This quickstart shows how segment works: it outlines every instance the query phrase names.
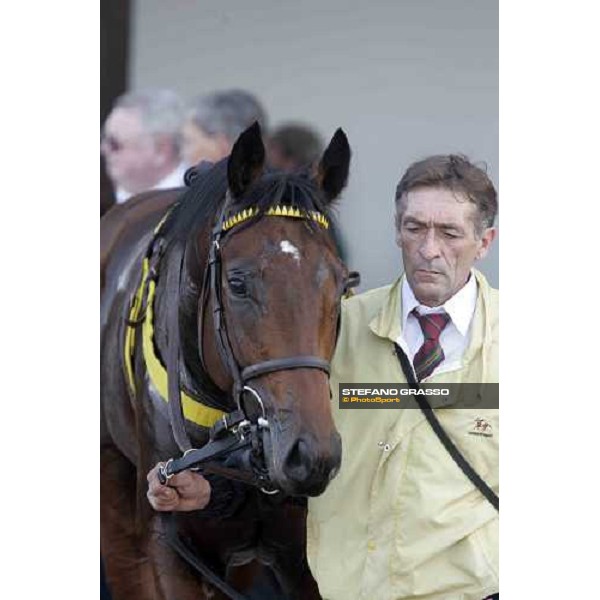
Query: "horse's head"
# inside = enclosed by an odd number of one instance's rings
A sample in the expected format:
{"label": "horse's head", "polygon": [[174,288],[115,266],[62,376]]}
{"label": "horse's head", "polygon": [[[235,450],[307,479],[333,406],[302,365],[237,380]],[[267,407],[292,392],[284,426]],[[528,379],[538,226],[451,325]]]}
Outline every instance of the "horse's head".
{"label": "horse's head", "polygon": [[288,174],[266,171],[265,152],[258,125],[254,125],[241,135],[233,149],[227,165],[229,190],[218,231],[219,267],[211,296],[206,298],[206,307],[200,306],[201,350],[206,368],[219,388],[229,389],[236,384],[226,351],[214,352],[220,343],[212,315],[216,304],[222,304],[227,344],[245,384],[254,391],[242,394],[245,409],[256,417],[264,410],[269,425],[265,453],[270,479],[288,494],[319,495],[337,471],[341,461],[341,440],[332,420],[327,369],[334,351],[340,302],[349,275],[338,254],[331,232],[330,204],[337,198],[347,182],[351,151],[344,132],[337,131],[313,174]]}

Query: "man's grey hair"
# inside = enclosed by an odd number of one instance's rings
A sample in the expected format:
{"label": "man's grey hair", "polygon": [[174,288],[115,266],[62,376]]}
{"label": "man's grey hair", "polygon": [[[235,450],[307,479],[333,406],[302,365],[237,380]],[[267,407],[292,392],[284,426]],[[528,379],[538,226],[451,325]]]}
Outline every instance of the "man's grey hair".
{"label": "man's grey hair", "polygon": [[155,90],[146,90],[131,92],[122,95],[115,101],[114,108],[138,109],[140,111],[143,129],[150,135],[163,135],[172,139],[177,152],[179,153],[181,145],[181,131],[185,116],[185,104],[177,93],[168,89],[159,89]]}
{"label": "man's grey hair", "polygon": [[261,104],[255,96],[245,90],[228,90],[219,91],[196,98],[191,104],[188,113],[195,125],[211,136],[222,135],[233,143],[241,133],[256,121],[260,123],[263,133],[266,133],[267,123],[266,114]]}

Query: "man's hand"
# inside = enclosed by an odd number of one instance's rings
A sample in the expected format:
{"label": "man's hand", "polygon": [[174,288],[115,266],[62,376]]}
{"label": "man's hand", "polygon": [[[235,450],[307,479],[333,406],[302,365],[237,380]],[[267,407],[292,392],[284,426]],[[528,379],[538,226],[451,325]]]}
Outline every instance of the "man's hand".
{"label": "man's hand", "polygon": [[161,484],[158,478],[158,470],[161,463],[159,463],[148,473],[147,478],[149,486],[147,494],[147,498],[154,509],[158,511],[190,511],[204,508],[210,501],[211,490],[209,482],[199,473],[190,471],[185,471],[172,476],[165,485]]}

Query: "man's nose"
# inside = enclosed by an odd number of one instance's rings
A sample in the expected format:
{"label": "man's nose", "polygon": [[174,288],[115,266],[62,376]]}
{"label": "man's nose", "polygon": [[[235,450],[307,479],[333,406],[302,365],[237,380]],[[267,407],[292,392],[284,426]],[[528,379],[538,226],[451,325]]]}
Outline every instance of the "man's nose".
{"label": "man's nose", "polygon": [[420,247],[420,252],[422,256],[425,260],[431,260],[439,256],[440,252],[440,247],[439,242],[435,234],[435,230],[432,228],[428,229]]}

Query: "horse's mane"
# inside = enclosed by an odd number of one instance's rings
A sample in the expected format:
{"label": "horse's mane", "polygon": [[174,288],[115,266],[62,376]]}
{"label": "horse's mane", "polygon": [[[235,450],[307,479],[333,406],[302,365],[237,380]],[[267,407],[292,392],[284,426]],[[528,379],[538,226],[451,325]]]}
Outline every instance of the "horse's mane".
{"label": "horse's mane", "polygon": [[207,224],[211,223],[217,210],[224,198],[227,188],[227,160],[225,159],[201,172],[193,183],[179,198],[173,207],[161,229],[161,237],[169,244],[176,242],[186,243],[190,234],[203,228]]}

